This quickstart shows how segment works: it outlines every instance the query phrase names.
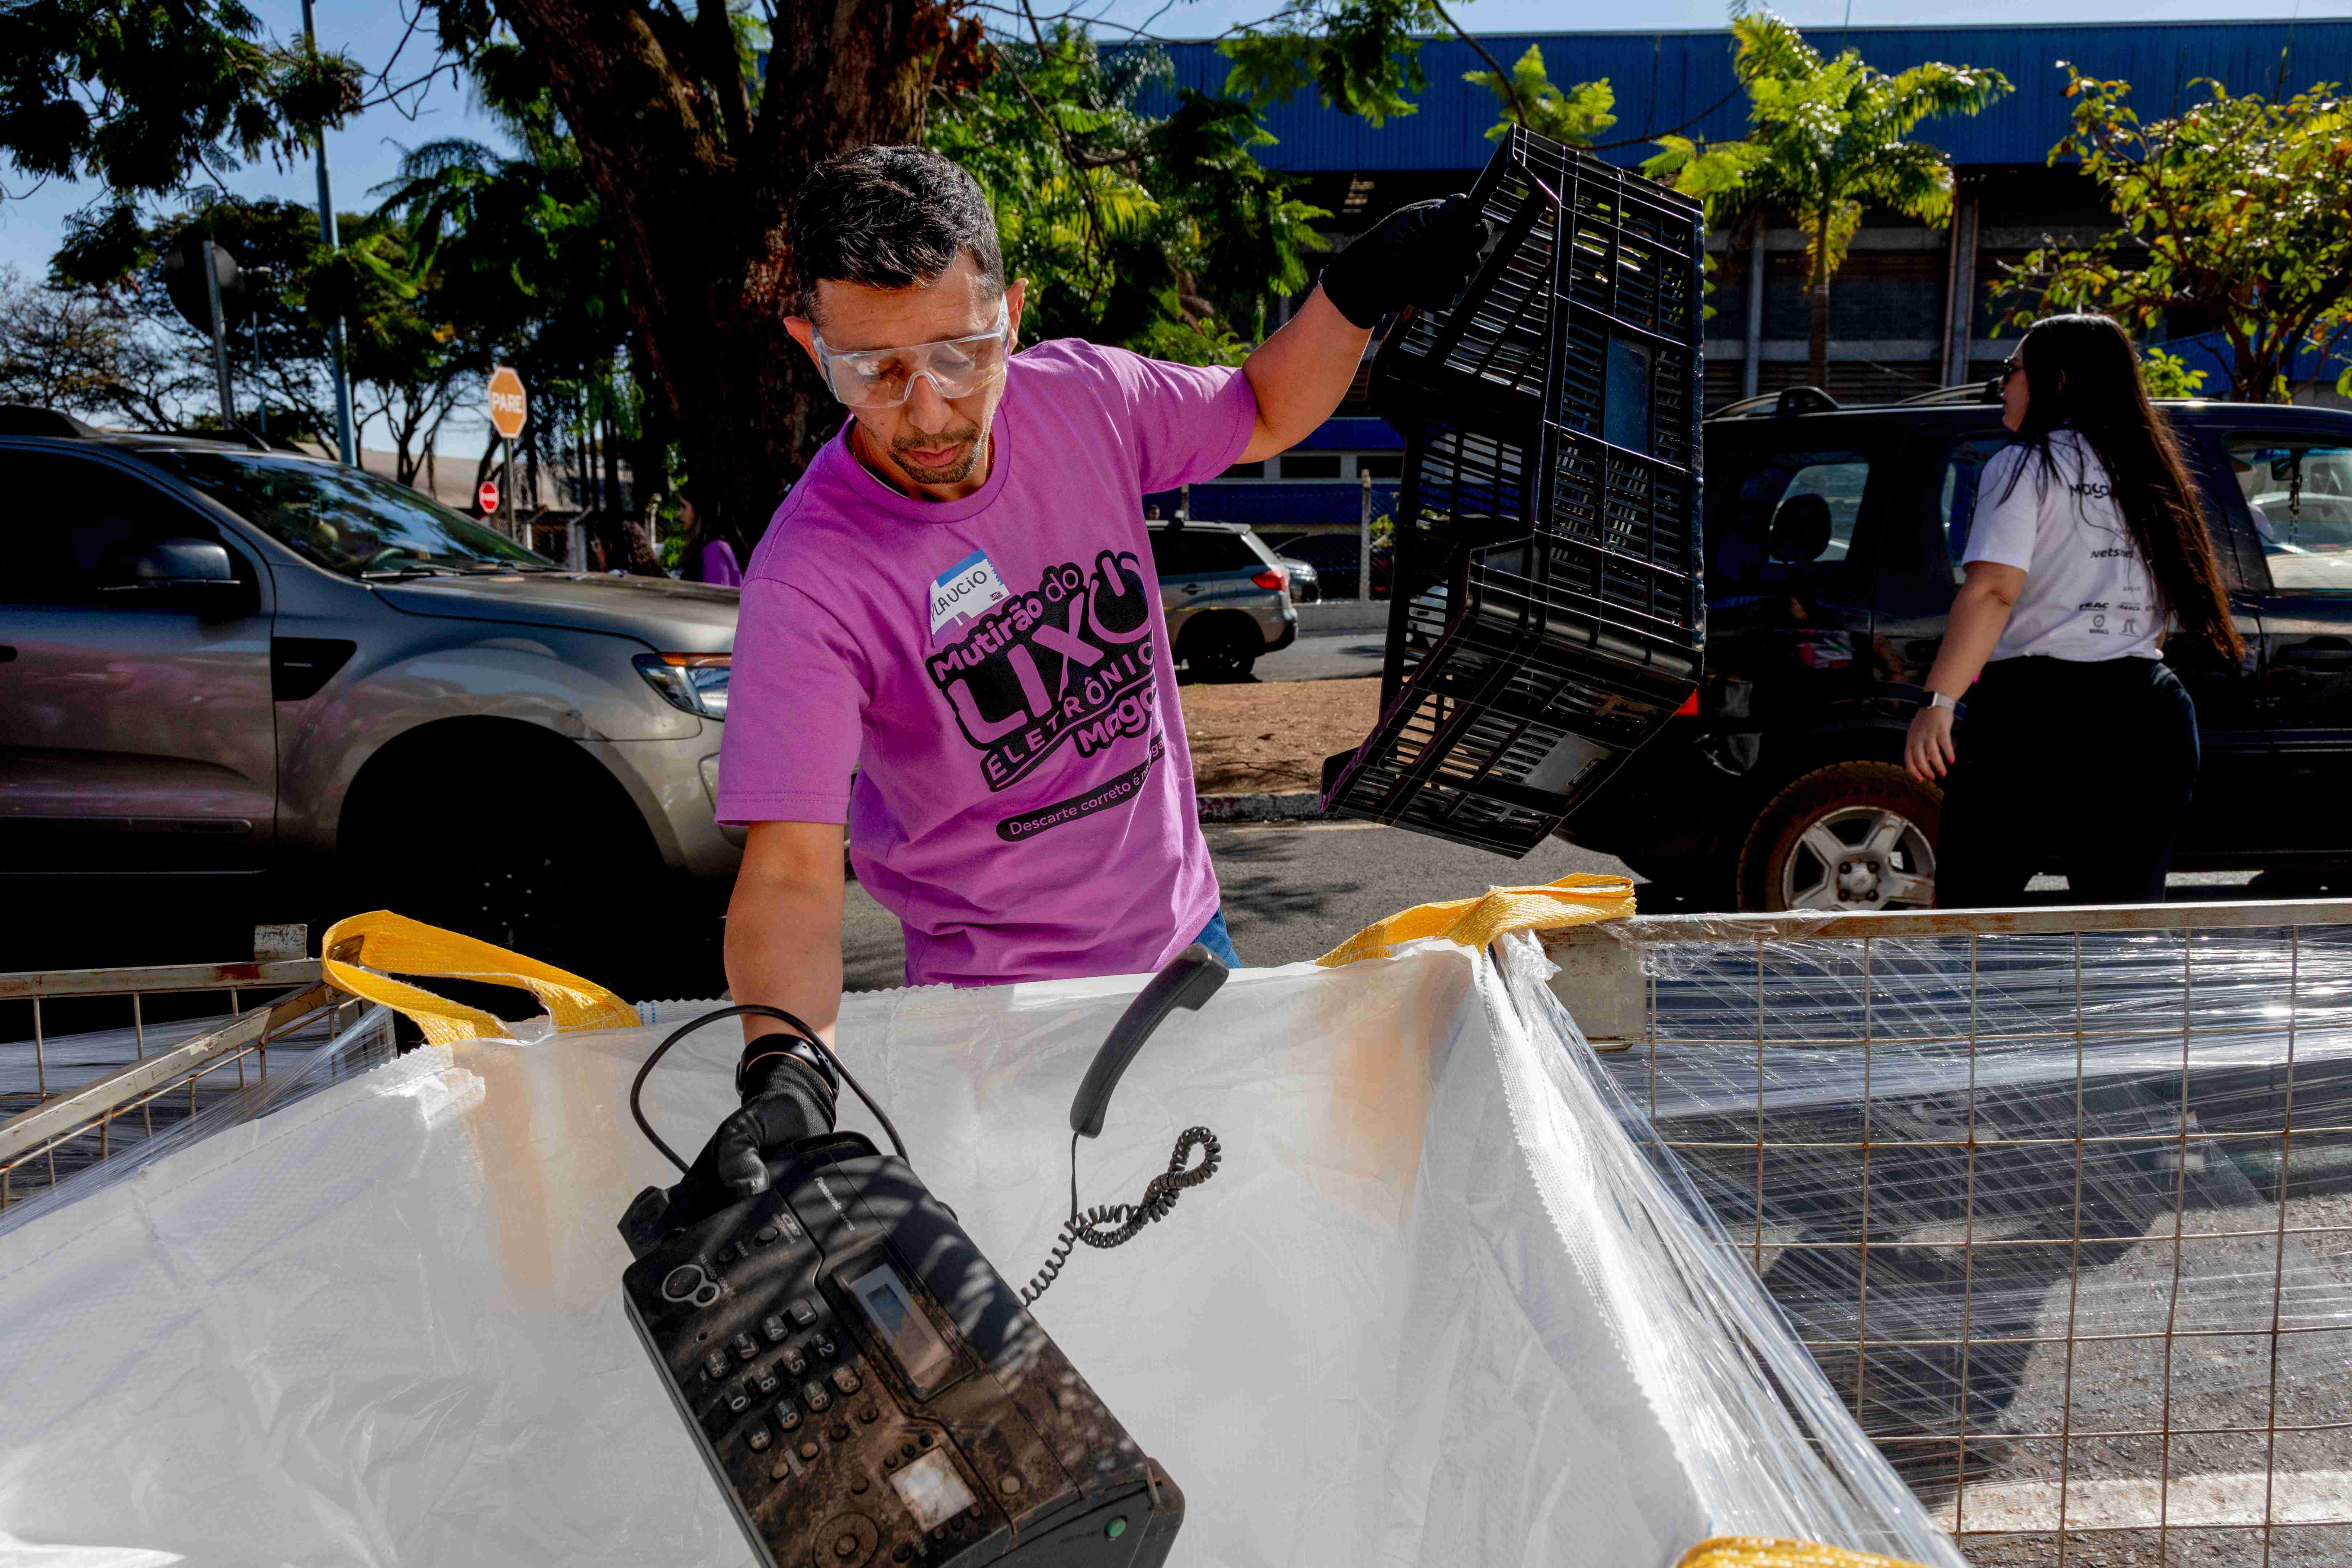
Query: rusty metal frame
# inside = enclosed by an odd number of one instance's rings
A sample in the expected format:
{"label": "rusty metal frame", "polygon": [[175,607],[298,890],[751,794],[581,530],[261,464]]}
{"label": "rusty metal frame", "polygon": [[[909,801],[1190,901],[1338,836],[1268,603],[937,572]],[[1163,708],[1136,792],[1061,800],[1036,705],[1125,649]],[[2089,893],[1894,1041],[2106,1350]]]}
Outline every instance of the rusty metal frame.
{"label": "rusty metal frame", "polygon": [[[1597,1050],[1649,1052],[1648,1110],[1656,1111],[1656,1052],[1727,1047],[1732,1040],[1664,1037],[1657,1026],[1657,983],[1640,960],[1643,951],[1667,944],[1753,945],[1757,953],[1755,1137],[1743,1141],[1678,1142],[1653,1134],[1661,1149],[1756,1152],[1754,1232],[1724,1238],[1760,1272],[1766,1249],[1764,1185],[1769,1149],[1851,1150],[1859,1158],[1863,1231],[1858,1242],[1771,1241],[1771,1249],[1834,1248],[1858,1254],[1853,1338],[1803,1340],[1818,1362],[1851,1356],[1859,1366],[1874,1346],[1956,1348],[1964,1389],[1970,1351],[1996,1345],[2063,1344],[2064,1356],[2058,1429],[1997,1433],[2003,1442],[2058,1446],[2056,1527],[1969,1528],[1969,1401],[1960,1399],[1957,1433],[1878,1436],[1881,1446],[1950,1450],[1949,1494],[1931,1505],[1961,1542],[2053,1538],[2057,1563],[2099,1539],[2152,1536],[2157,1563],[2172,1562],[2174,1532],[2260,1532],[2265,1568],[2282,1531],[2352,1529],[2352,1498],[2315,1519],[2278,1518],[2279,1436],[2352,1430],[2352,1420],[2280,1420],[2280,1346],[2300,1334],[2352,1334],[2343,1324],[2290,1325],[2284,1321],[2286,1237],[2352,1236],[2352,1225],[2291,1225],[2287,1158],[2296,1137],[2352,1133],[2352,1126],[2297,1123],[2293,1097],[2305,931],[2352,926],[2352,899],[2105,907],[2071,906],[2006,910],[1638,917],[1546,933],[1543,945],[1562,972],[1552,984],[1575,1016],[1600,1023],[1588,1032]],[[2252,1131],[2198,1131],[2200,1141],[2242,1140],[2277,1144],[2283,1163],[2271,1222],[2258,1229],[2186,1230],[2189,1116],[2174,1131],[2098,1135],[2085,1127],[2084,1062],[2090,1046],[2179,1041],[2182,1104],[2188,1104],[2191,1044],[2204,1029],[2194,1016],[2197,944],[2182,941],[2177,1018],[2122,1029],[2087,1025],[2083,1008],[2084,936],[2117,932],[2189,933],[2230,930],[2281,932],[2287,969],[2283,1058],[2287,1099],[2277,1126]],[[1765,946],[1820,942],[1861,946],[1860,1029],[1777,1043],[1858,1045],[1862,1053],[1862,1135],[1859,1139],[1784,1142],[1766,1138]],[[1966,1046],[1969,1112],[1964,1137],[1903,1141],[1904,1147],[1964,1150],[1963,1235],[1956,1241],[1878,1240],[1868,1236],[1872,1063],[1890,1049]],[[2171,1233],[2148,1237],[2172,1248],[2170,1291],[2161,1327],[2128,1332],[2094,1332],[2078,1321],[2083,1234],[2083,1151],[2097,1145],[2177,1142]],[[2073,1048],[2074,1137],[2029,1138],[1985,1136],[1977,1127],[1978,1048],[2008,1041],[2068,1037]],[[1875,1032],[1869,973],[1878,941],[1966,938],[1968,1030],[1963,1034],[1883,1036]],[[1979,941],[2000,935],[2071,936],[2074,1005],[2071,1027],[2006,1033],[1979,1032]],[[1977,1238],[1977,1157],[1983,1151],[2040,1144],[2075,1151],[2072,1235]],[[1871,1337],[1869,1255],[1909,1247],[1958,1248],[1965,1260],[1959,1338]],[[2069,1247],[2063,1334],[1973,1335],[1976,1252],[2013,1247]],[[2174,1347],[2189,1341],[2267,1339],[2267,1408],[2258,1425],[2176,1425]],[[2182,1259],[2189,1245],[2260,1238],[2273,1243],[2268,1321],[2213,1328],[2185,1327],[2179,1321]],[[2263,1438],[2262,1517],[2259,1521],[2174,1522],[2171,1465],[2177,1437]],[[2161,1403],[2155,1426],[2077,1430],[2074,1354],[2078,1346],[2127,1340],[2163,1344]],[[2088,1523],[2068,1518],[2073,1447],[2088,1438],[2155,1438],[2154,1516],[2142,1521]],[[1868,1377],[1855,1378],[1857,1420]]]}

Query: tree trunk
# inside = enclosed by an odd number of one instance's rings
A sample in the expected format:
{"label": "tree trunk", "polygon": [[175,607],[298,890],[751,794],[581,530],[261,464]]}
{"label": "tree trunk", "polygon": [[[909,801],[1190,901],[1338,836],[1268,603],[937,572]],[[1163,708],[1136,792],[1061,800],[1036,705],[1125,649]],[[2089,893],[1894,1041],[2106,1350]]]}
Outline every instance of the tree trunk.
{"label": "tree trunk", "polygon": [[791,311],[787,211],[790,198],[809,166],[856,144],[908,142],[919,133],[926,58],[908,41],[939,37],[939,0],[807,0],[777,8],[772,49],[755,121],[706,110],[699,87],[676,71],[642,12],[572,0],[502,0],[498,11],[547,69],[552,93],[617,236],[632,315],[670,427],[677,431],[700,507],[753,538],[840,413],[782,324]]}
{"label": "tree trunk", "polygon": [[1830,268],[1828,265],[1827,244],[1830,212],[1825,205],[1819,215],[1813,238],[1811,277],[1809,289],[1809,379],[1811,384],[1827,392],[1828,361]]}
{"label": "tree trunk", "polygon": [[622,491],[619,478],[617,427],[607,416],[602,423],[600,441],[606,507],[616,514],[625,514],[629,509]]}

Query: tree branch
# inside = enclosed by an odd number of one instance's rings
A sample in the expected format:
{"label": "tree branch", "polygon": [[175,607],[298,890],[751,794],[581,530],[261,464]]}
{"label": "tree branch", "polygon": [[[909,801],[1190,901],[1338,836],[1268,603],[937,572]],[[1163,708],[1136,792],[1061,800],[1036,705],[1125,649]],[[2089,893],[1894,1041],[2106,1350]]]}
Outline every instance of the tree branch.
{"label": "tree branch", "polygon": [[1531,129],[1525,105],[1519,96],[1515,77],[1502,67],[1477,38],[1469,33],[1435,0],[1429,0],[1432,8],[1440,18],[1488,65],[1506,92],[1514,113],[1523,129]]}

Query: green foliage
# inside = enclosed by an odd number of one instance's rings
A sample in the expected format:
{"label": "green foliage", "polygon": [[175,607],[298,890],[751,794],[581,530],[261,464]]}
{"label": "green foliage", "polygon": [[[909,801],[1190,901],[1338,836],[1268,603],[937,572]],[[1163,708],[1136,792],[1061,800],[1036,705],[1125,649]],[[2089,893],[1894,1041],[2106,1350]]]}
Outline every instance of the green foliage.
{"label": "green foliage", "polygon": [[1259,111],[1311,87],[1324,105],[1350,113],[1377,127],[1388,118],[1417,112],[1410,97],[1427,84],[1417,60],[1417,34],[1454,30],[1441,5],[1431,0],[1290,0],[1276,16],[1223,42],[1220,48],[1233,62],[1224,89]]}
{"label": "green foliage", "polygon": [[114,306],[172,351],[185,370],[172,398],[152,398],[131,417],[167,427],[212,416],[208,338],[178,318],[161,287],[161,256],[182,233],[201,233],[232,252],[243,271],[243,289],[231,302],[231,370],[241,397],[266,398],[307,429],[332,431],[329,327],[340,317],[347,329],[347,366],[360,414],[385,420],[394,438],[400,479],[408,479],[422,459],[422,446],[451,410],[467,377],[480,369],[481,353],[453,326],[440,299],[440,280],[406,225],[378,215],[347,215],[339,219],[344,247],[331,257],[320,242],[315,211],[286,200],[205,199],[147,222],[127,205],[106,206],[77,216],[51,266],[51,285]]}
{"label": "green foliage", "polygon": [[1840,268],[1867,205],[1883,206],[1934,226],[1948,221],[1951,188],[1949,165],[1939,149],[1905,139],[1926,120],[1945,114],[1974,114],[2011,89],[1999,71],[1930,62],[1891,75],[1867,64],[1853,48],[1826,60],[1792,25],[1765,10],[1734,16],[1735,73],[1748,100],[1751,132],[1741,144],[1706,144],[1678,136],[1660,138],[1661,153],[1644,163],[1644,171],[1707,203],[1710,220],[1720,224],[1762,204],[1795,213],[1807,234],[1809,268],[1822,283]]}
{"label": "green foliage", "polygon": [[1487,139],[1500,141],[1521,118],[1528,130],[1570,146],[1590,147],[1600,133],[1615,124],[1613,90],[1606,79],[1577,85],[1565,92],[1549,81],[1540,47],[1532,43],[1513,67],[1508,82],[1494,70],[1465,72],[1464,81],[1488,88],[1498,99],[1501,117],[1486,132]]}
{"label": "green foliage", "polygon": [[262,40],[258,20],[237,0],[178,0],[167,5],[125,0],[26,0],[0,7],[0,156],[26,175],[94,179],[120,192],[165,195],[181,191],[197,170],[218,174],[269,151],[285,157],[320,128],[338,126],[360,103],[360,69],[347,58]]}
{"label": "green foliage", "polygon": [[124,302],[86,289],[26,284],[14,267],[0,267],[0,401],[53,408],[109,422],[152,426],[206,384],[204,375],[146,326]]}
{"label": "green foliage", "polygon": [[[163,290],[161,259],[163,250],[184,231],[206,234],[232,253],[244,274],[240,293],[228,301],[232,373],[241,389],[253,388],[307,427],[333,429],[331,395],[324,379],[329,347],[325,321],[312,313],[310,295],[320,252],[316,213],[296,204],[273,200],[256,202],[213,198],[147,219],[127,202],[92,207],[69,219],[65,242],[51,259],[49,285],[115,312],[149,352],[178,367],[179,374],[132,406],[118,398],[114,406],[131,424],[169,430],[213,410],[208,338],[180,319]],[[261,353],[256,364],[254,329],[257,322]]]}
{"label": "green foliage", "polygon": [[[377,188],[383,215],[396,217],[434,283],[433,303],[471,378],[499,363],[513,364],[531,392],[532,419],[521,440],[533,462],[556,457],[557,447],[608,423],[624,442],[645,435],[646,387],[619,371],[632,325],[619,258],[620,237],[589,181],[580,148],[554,110],[542,60],[495,38],[476,47],[469,67],[478,100],[496,115],[520,151],[511,154],[467,139],[440,139],[405,152],[397,179]],[[663,452],[657,448],[638,454],[648,471],[636,476],[641,493],[663,486]]]}
{"label": "green foliage", "polygon": [[2207,376],[2205,370],[2189,370],[2181,357],[2168,353],[2159,347],[2149,347],[2145,353],[2141,373],[2143,385],[2150,398],[2191,398],[2200,395]]}
{"label": "green foliage", "polygon": [[2352,109],[2326,83],[2276,104],[2252,94],[2232,97],[2219,82],[2201,80],[2211,99],[2174,119],[2142,124],[2127,103],[2128,83],[2091,79],[2062,61],[2068,72],[2073,125],[2049,159],[2075,158],[2098,183],[2121,226],[2080,247],[2045,244],[2011,269],[2001,296],[2018,301],[2008,323],[2021,327],[2051,310],[2095,307],[2143,330],[2179,329],[2177,315],[2217,327],[2231,349],[2231,396],[2256,402],[2277,395],[2295,354],[2307,346],[2328,351],[2352,332]]}
{"label": "green foliage", "polygon": [[1168,70],[1157,51],[1129,48],[1104,53],[1085,32],[1067,26],[1041,32],[1042,43],[996,42],[997,68],[968,90],[944,95],[926,126],[928,143],[972,172],[992,199],[1008,274],[1031,279],[1025,337],[1083,336],[1192,363],[1237,363],[1263,332],[1270,306],[1308,281],[1300,253],[1321,244],[1307,225],[1326,213],[1290,197],[1281,178],[1262,169],[1248,150],[1266,140],[1245,104],[1184,90],[1164,120],[1139,114],[1133,101],[1143,84]]}

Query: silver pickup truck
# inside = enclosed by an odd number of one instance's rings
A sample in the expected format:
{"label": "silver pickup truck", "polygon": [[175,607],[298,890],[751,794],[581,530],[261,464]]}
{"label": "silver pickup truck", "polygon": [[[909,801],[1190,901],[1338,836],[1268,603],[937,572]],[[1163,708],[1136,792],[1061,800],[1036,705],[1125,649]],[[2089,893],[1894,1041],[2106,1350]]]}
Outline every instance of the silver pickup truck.
{"label": "silver pickup truck", "polygon": [[[712,798],[739,600],[736,589],[570,572],[402,486],[303,456],[193,439],[99,433],[45,410],[0,409],[0,510],[8,565],[0,574],[0,879],[120,874],[226,879],[292,874],[317,918],[378,904],[482,936],[617,984],[648,948],[715,940],[716,907],[740,860],[740,839],[714,824]],[[693,910],[694,939],[663,916]]]}

